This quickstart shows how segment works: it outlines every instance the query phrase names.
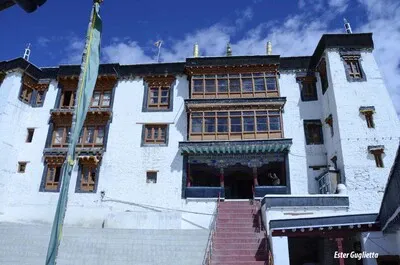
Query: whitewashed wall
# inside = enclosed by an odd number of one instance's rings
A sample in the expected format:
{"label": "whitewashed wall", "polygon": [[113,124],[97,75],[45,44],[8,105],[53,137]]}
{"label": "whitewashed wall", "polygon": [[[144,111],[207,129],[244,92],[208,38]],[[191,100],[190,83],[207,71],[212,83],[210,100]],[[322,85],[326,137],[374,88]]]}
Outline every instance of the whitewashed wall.
{"label": "whitewashed wall", "polygon": [[[67,225],[90,227],[130,228],[148,228],[152,229],[169,228],[182,228],[186,229],[199,228],[207,229],[215,206],[215,202],[187,201],[182,199],[182,157],[178,151],[178,142],[186,139],[186,114],[184,110],[184,99],[188,97],[188,82],[186,76],[180,76],[174,84],[173,112],[142,112],[144,85],[142,79],[120,81],[116,88],[112,121],[109,132],[107,147],[100,169],[98,188],[96,194],[84,193],[75,193],[78,166],[74,168],[70,184],[68,208],[65,221]],[[21,84],[21,73],[8,74],[0,89],[0,162],[0,222],[52,223],[59,193],[39,192],[44,167],[43,160],[43,151],[49,127],[50,110],[54,107],[57,91],[57,82],[52,82],[46,95],[44,106],[40,108],[33,108],[17,100]],[[142,133],[142,123],[169,123],[169,143],[167,147],[141,147]],[[156,184],[146,184],[146,170],[159,170]],[[18,161],[29,161],[25,173],[17,173]],[[28,128],[36,128],[32,143],[25,143]],[[105,199],[101,200],[100,191],[105,191]]]}
{"label": "whitewashed wall", "polygon": [[279,87],[281,96],[286,98],[286,102],[284,107],[283,120],[284,138],[291,138],[293,143],[290,148],[289,159],[290,183],[292,194],[308,194],[308,180],[306,156],[304,131],[303,127],[302,114],[299,108],[300,94],[299,86],[296,82],[295,73],[282,73],[279,80]]}
{"label": "whitewashed wall", "polygon": [[[347,82],[345,68],[338,52],[332,51],[327,52],[330,87],[327,92],[330,99],[336,105],[335,109],[337,114],[333,116],[335,127],[335,137],[337,129],[340,137],[333,141],[331,146],[327,146],[328,154],[336,151],[331,148],[342,146],[337,151],[342,153],[342,162],[338,156],[338,166],[345,175],[346,183],[350,197],[350,205],[352,210],[378,211],[390,170],[393,164],[396,151],[399,145],[400,129],[399,121],[372,52],[361,52],[361,63],[367,79],[367,82]],[[368,145],[385,145],[385,152],[383,156],[384,168],[377,168],[373,156],[367,150]],[[359,113],[359,106],[375,106],[376,113],[374,115],[375,128],[368,128],[364,116]]]}
{"label": "whitewashed wall", "polygon": [[[21,78],[22,74],[18,72],[14,72],[7,75],[0,89],[0,192],[0,212],[0,221],[20,221],[41,222],[49,220],[50,216],[54,215],[55,205],[58,195],[53,193],[40,193],[39,189],[42,177],[43,169],[43,164],[42,155],[48,131],[49,110],[53,108],[57,92],[57,86],[56,82],[51,82],[42,108],[34,108],[20,101],[18,97],[21,85]],[[27,161],[26,173],[17,173],[18,161]],[[27,128],[35,128],[33,139],[31,143],[26,143],[27,132]]]}

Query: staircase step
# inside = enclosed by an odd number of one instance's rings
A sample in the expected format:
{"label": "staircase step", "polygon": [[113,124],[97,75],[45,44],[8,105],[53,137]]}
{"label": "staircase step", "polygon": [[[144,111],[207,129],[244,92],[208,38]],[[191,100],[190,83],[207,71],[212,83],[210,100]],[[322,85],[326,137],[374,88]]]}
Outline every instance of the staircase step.
{"label": "staircase step", "polygon": [[253,257],[257,256],[264,257],[268,254],[267,253],[265,250],[251,249],[242,249],[231,251],[233,250],[227,249],[215,249],[213,253],[214,255],[229,256],[246,256]]}
{"label": "staircase step", "polygon": [[255,233],[259,233],[260,231],[261,230],[255,227],[245,227],[247,226],[233,228],[227,227],[225,227],[217,225],[217,231],[221,233]]}
{"label": "staircase step", "polygon": [[213,241],[215,246],[219,246],[221,244],[225,245],[228,244],[242,244],[240,245],[247,244],[260,244],[260,243],[262,239],[254,238],[239,238],[241,237],[233,238],[225,238],[227,237],[222,238],[214,237],[214,241]]}
{"label": "staircase step", "polygon": [[254,218],[254,216],[258,216],[256,214],[252,213],[239,213],[235,212],[229,213],[221,212],[221,210],[218,214],[218,217],[221,218]]}
{"label": "staircase step", "polygon": [[214,261],[218,261],[220,264],[224,264],[226,262],[246,262],[261,261],[265,261],[268,259],[267,255],[253,256],[255,255],[235,255],[231,253],[230,255],[219,255],[216,253],[213,254],[213,259]]}
{"label": "staircase step", "polygon": [[254,233],[250,232],[239,232],[237,233],[233,231],[231,232],[220,232],[217,230],[215,234],[215,238],[221,237],[222,238],[240,238],[247,239],[256,238],[256,236]]}
{"label": "staircase step", "polygon": [[213,262],[215,261],[211,262],[211,265],[262,265],[266,264],[265,261],[250,261],[252,262],[247,261],[241,262],[242,261],[226,262],[222,262],[224,263],[218,262]]}
{"label": "staircase step", "polygon": [[223,241],[215,242],[215,240],[213,245],[215,250],[224,249],[230,250],[245,249],[265,249],[266,247],[265,240],[249,242],[231,242],[230,240],[226,240],[226,242],[221,242]]}

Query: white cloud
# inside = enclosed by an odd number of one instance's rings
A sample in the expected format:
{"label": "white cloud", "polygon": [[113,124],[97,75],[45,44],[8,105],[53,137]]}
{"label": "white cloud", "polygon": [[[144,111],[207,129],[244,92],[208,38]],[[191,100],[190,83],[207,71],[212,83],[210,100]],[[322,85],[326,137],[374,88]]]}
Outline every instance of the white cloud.
{"label": "white cloud", "polygon": [[360,28],[360,32],[373,32],[373,35],[375,47],[374,54],[380,69],[390,95],[395,106],[398,114],[400,117],[400,33],[400,20],[398,19],[400,16],[400,2],[389,0],[384,1],[366,0],[361,1],[365,5],[368,15],[368,22]]}
{"label": "white cloud", "polygon": [[247,7],[247,8],[240,12],[237,12],[239,16],[236,20],[235,23],[237,27],[238,28],[242,28],[245,24],[246,22],[250,21],[253,17],[253,11],[251,7]]}
{"label": "white cloud", "polygon": [[[246,55],[265,54],[265,44],[269,39],[273,45],[273,54],[279,54],[283,56],[298,56],[311,55],[323,33],[344,32],[342,18],[337,16],[344,12],[348,5],[348,0],[319,0],[315,1],[307,0],[301,0],[298,5],[303,9],[301,14],[291,14],[282,21],[271,21],[267,23],[263,23],[254,28],[248,30],[246,34],[232,43],[233,55]],[[375,55],[391,96],[396,106],[397,111],[400,116],[400,44],[400,20],[396,20],[400,15],[400,2],[393,0],[358,0],[361,7],[365,9],[367,16],[367,22],[359,28],[353,28],[353,32],[373,32],[375,43]],[[163,44],[161,58],[163,62],[182,61],[192,56],[194,43],[199,43],[201,56],[224,56],[227,42],[231,41],[231,37],[238,33],[239,28],[217,23],[207,28],[199,29],[193,32],[186,33],[183,38],[166,40]],[[155,40],[150,41],[145,45],[141,45],[133,39],[127,38],[114,38],[111,43],[103,47],[103,62],[118,62],[122,64],[134,64],[155,62],[157,51],[153,44]],[[72,53],[66,61],[79,63],[82,50],[75,40],[69,42],[69,48]],[[253,13],[251,8],[240,13],[235,24],[240,24],[251,20]],[[330,29],[329,25],[337,19],[337,29]]]}

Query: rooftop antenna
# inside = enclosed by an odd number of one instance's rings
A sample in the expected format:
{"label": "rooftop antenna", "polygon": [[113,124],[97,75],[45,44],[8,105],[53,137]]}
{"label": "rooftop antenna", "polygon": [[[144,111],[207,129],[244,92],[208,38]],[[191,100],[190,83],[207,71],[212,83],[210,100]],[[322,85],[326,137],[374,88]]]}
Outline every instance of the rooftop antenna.
{"label": "rooftop antenna", "polygon": [[158,48],[157,61],[157,63],[160,63],[160,54],[162,42],[162,40],[158,40],[154,45]]}
{"label": "rooftop antenna", "polygon": [[272,53],[272,45],[271,41],[267,41],[267,46],[266,44],[267,48],[266,46],[267,51],[267,55],[271,55]]}
{"label": "rooftop antenna", "polygon": [[344,19],[344,26],[347,34],[352,34],[352,30],[350,24],[346,19],[345,17]]}
{"label": "rooftop antenna", "polygon": [[193,57],[195,57],[195,58],[199,57],[199,45],[196,43],[195,42],[193,49]]}
{"label": "rooftop antenna", "polygon": [[30,54],[31,52],[30,48],[31,44],[29,42],[29,45],[28,43],[24,53],[23,58],[24,59],[27,61],[29,61]]}
{"label": "rooftop antenna", "polygon": [[229,41],[226,48],[226,56],[232,56],[232,50],[230,46],[230,45]]}

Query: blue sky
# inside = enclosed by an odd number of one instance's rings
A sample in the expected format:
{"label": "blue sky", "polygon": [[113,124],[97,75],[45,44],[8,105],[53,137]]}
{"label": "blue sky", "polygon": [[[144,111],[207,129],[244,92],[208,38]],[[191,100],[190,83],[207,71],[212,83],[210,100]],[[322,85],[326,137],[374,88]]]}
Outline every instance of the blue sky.
{"label": "blue sky", "polygon": [[[105,0],[100,13],[103,19],[102,62],[117,62],[124,64],[155,62],[157,50],[153,44],[159,39],[163,40],[161,61],[181,61],[191,56],[194,42],[199,42],[201,56],[218,56],[224,53],[226,42],[231,41],[234,55],[265,54],[265,44],[267,40],[272,41],[274,54],[286,56],[311,55],[323,33],[343,32],[343,16],[349,19],[354,32],[374,32],[375,48],[374,53],[399,114],[400,112],[400,19],[400,0],[289,0],[195,1],[185,1]],[[2,34],[0,45],[0,61],[22,56],[26,43],[32,43],[31,61],[38,66],[52,66],[60,64],[75,64],[80,62],[92,1],[73,0],[69,1],[48,0],[46,4],[30,15],[15,6],[0,13],[0,30]]]}

